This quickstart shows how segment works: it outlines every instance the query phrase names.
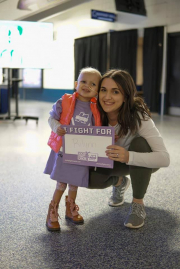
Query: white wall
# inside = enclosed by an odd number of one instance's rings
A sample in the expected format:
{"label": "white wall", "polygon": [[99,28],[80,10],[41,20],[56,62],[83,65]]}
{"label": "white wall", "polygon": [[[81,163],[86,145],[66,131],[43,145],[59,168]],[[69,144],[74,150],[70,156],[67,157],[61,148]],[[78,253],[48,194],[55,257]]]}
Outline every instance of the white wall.
{"label": "white wall", "polygon": [[[180,31],[180,1],[172,0],[145,0],[145,2],[147,13],[147,17],[130,14],[116,11],[114,0],[93,0],[80,6],[75,7],[52,18],[42,20],[54,23],[54,31],[57,39],[54,43],[54,53],[52,54],[53,68],[52,70],[45,70],[44,75],[44,88],[65,89],[73,89],[74,85],[74,39],[91,35],[108,32],[110,30],[140,29],[148,27],[167,25],[167,32]],[[114,23],[96,20],[92,20],[90,17],[90,13],[91,9],[94,9],[103,11],[112,12],[117,14],[117,22]],[[139,31],[140,34],[143,31]]]}

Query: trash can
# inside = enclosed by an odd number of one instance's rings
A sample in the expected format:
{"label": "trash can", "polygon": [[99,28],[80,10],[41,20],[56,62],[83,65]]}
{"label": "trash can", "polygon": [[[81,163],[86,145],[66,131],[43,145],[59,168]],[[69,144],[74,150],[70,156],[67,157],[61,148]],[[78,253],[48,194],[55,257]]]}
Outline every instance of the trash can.
{"label": "trash can", "polygon": [[0,114],[6,114],[8,111],[8,93],[7,86],[3,85],[1,85],[0,88]]}

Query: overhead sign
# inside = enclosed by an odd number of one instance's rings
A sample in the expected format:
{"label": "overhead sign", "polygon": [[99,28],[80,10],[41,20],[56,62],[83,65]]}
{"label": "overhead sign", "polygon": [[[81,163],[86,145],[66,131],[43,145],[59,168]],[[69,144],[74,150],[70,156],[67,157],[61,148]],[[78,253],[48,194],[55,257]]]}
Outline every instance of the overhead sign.
{"label": "overhead sign", "polygon": [[115,22],[116,20],[116,14],[114,13],[105,12],[96,10],[91,10],[91,18],[94,19],[107,21],[111,22]]}

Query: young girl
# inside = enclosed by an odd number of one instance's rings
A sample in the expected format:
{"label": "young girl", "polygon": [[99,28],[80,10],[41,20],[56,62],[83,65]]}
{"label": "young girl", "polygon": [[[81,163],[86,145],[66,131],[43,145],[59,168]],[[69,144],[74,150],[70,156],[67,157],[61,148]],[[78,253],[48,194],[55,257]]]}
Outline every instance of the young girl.
{"label": "young girl", "polygon": [[[101,125],[100,116],[96,106],[96,98],[94,98],[97,94],[101,75],[99,71],[90,67],[88,67],[81,70],[78,79],[75,83],[76,92],[72,94],[66,94],[53,105],[48,122],[52,130],[51,135],[47,144],[52,148],[44,173],[49,174],[51,178],[57,181],[56,188],[52,199],[50,203],[46,223],[46,225],[49,231],[60,231],[60,226],[58,220],[58,207],[62,196],[68,184],[69,189],[68,194],[65,198],[66,206],[66,212],[65,217],[76,224],[82,224],[84,221],[82,216],[78,212],[79,208],[75,203],[75,198],[76,200],[78,186],[84,187],[88,187],[89,175],[89,167],[86,166],[74,165],[63,163],[62,152],[62,138],[65,134],[65,130],[61,128],[61,124],[68,125],[78,125],[87,126],[93,125],[97,126]],[[83,118],[84,116],[84,121],[79,121],[79,115]]]}

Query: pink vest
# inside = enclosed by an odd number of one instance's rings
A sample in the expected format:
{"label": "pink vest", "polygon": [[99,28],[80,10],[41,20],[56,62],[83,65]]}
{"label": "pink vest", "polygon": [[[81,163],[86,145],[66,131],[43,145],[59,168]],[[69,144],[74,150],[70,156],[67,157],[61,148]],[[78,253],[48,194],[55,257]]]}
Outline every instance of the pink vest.
{"label": "pink vest", "polygon": [[[73,117],[76,100],[78,93],[76,92],[72,94],[64,94],[62,97],[62,111],[61,115],[60,120],[61,125],[69,125],[72,117]],[[58,153],[62,145],[62,136],[58,136],[57,134],[52,131],[47,144],[51,147],[51,149],[57,153]],[[95,126],[101,126],[101,123],[100,114],[97,108],[96,103],[96,98],[92,98],[91,101],[90,107],[94,117],[95,121]]]}

